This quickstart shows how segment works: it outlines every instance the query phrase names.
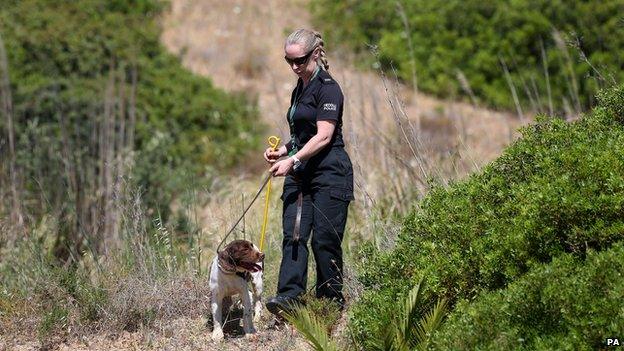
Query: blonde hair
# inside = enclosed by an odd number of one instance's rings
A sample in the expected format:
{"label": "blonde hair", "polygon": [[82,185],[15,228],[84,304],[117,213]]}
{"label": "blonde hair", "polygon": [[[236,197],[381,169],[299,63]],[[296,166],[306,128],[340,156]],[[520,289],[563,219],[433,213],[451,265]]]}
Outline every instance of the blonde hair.
{"label": "blonde hair", "polygon": [[285,42],[285,46],[294,44],[298,44],[303,46],[305,53],[310,52],[318,47],[320,48],[320,55],[317,64],[320,59],[320,64],[323,69],[329,70],[329,65],[324,47],[324,42],[320,33],[316,31],[305,29],[298,29],[287,37]]}

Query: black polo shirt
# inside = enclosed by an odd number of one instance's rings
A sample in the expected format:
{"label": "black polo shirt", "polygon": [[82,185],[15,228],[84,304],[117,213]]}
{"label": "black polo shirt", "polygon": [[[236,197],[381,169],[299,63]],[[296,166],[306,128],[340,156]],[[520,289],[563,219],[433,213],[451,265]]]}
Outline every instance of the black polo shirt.
{"label": "black polo shirt", "polygon": [[[298,80],[297,85],[293,91],[291,97],[291,106],[287,113],[293,145],[299,151],[317,132],[317,127],[316,122],[320,120],[332,120],[336,121],[335,130],[329,145],[326,147],[339,146],[344,146],[342,133],[343,95],[340,87],[327,71],[319,69],[318,73],[314,76],[306,87],[303,87],[303,82],[301,78]],[[292,108],[295,110],[291,121],[290,117]]]}

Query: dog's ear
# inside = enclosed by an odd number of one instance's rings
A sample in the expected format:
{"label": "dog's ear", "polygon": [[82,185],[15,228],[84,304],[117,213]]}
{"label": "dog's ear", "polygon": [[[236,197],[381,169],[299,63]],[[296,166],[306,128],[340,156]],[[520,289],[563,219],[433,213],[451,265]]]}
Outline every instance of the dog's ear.
{"label": "dog's ear", "polygon": [[233,245],[227,245],[222,251],[218,253],[218,255],[219,259],[226,262],[230,264],[236,264],[234,254],[235,249],[231,246]]}
{"label": "dog's ear", "polygon": [[218,256],[220,260],[223,260],[227,261],[227,255],[228,257],[226,249],[223,250],[218,253]]}

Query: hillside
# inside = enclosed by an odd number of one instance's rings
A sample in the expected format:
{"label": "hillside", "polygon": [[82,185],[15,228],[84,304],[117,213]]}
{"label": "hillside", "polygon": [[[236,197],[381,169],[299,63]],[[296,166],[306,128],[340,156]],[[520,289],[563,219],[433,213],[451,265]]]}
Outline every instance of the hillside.
{"label": "hillside", "polygon": [[[1,348],[120,349],[306,349],[305,341],[293,328],[271,329],[271,319],[266,315],[257,327],[261,332],[253,338],[241,338],[235,329],[224,344],[213,344],[206,325],[209,297],[205,278],[215,247],[256,189],[266,167],[260,156],[265,135],[288,135],[284,114],[295,78],[283,59],[283,38],[293,29],[310,26],[309,1],[298,0],[249,1],[173,0],[165,7],[160,1],[83,1],[61,5],[39,0],[9,1],[0,11],[0,27],[8,48],[11,78],[15,89],[15,116],[19,121],[20,149],[31,235],[10,245],[0,245],[0,314]],[[374,328],[386,317],[368,308],[375,279],[387,279],[392,294],[394,268],[356,277],[359,249],[367,241],[370,262],[387,263],[377,251],[396,246],[399,253],[409,241],[410,222],[417,217],[413,204],[427,203],[499,156],[502,149],[517,137],[517,128],[530,122],[532,115],[491,110],[477,104],[431,97],[405,83],[370,53],[371,66],[360,67],[359,58],[340,48],[327,45],[332,74],[341,85],[348,99],[345,114],[345,139],[354,164],[357,189],[343,246],[346,254],[345,288],[349,304],[362,300],[355,308],[353,325],[360,334]],[[266,253],[265,297],[274,292],[280,253],[280,180],[273,183]],[[255,206],[235,235],[258,242],[262,206]],[[350,343],[346,314],[334,313],[325,320],[334,335]],[[15,233],[1,218],[2,239]],[[8,202],[0,204],[3,214],[11,208]],[[405,227],[401,222],[405,213],[411,213]],[[410,269],[399,273],[413,277]],[[381,320],[369,320],[368,312]],[[381,289],[381,295],[396,297]]]}
{"label": "hillside", "polygon": [[[196,76],[183,68],[175,57],[166,52],[159,42],[158,15],[166,9],[160,1],[118,2],[105,3],[91,0],[59,4],[38,0],[6,1],[0,10],[0,30],[7,54],[8,81],[12,92],[8,95],[16,138],[17,162],[23,181],[25,211],[32,212],[35,220],[49,209],[64,211],[73,223],[68,225],[69,238],[60,239],[59,246],[76,244],[79,251],[81,243],[67,243],[84,239],[83,232],[97,232],[96,218],[88,214],[89,208],[111,202],[113,195],[120,188],[119,180],[132,178],[136,186],[160,191],[145,191],[144,196],[145,205],[168,219],[170,202],[183,190],[182,184],[198,176],[205,176],[207,166],[223,169],[233,164],[233,155],[257,146],[262,125],[252,123],[257,113],[253,102],[239,94],[228,94],[213,85],[209,79]],[[40,190],[54,208],[46,208],[40,202],[30,206]],[[106,221],[115,222],[118,215],[109,213]],[[107,233],[92,233],[106,237],[115,234],[106,228]],[[4,130],[7,119],[3,118],[0,122]],[[99,245],[100,237],[92,239]]]}
{"label": "hillside", "polygon": [[374,0],[344,1],[321,0],[313,2],[314,23],[331,33],[330,42],[342,44],[363,54],[361,59],[366,60],[367,45],[378,45],[380,53],[380,60],[384,67],[394,66],[403,80],[437,96],[461,96],[465,99],[500,108],[574,116],[594,105],[596,92],[623,79],[621,53],[624,48],[624,28],[621,24],[621,14],[624,10],[624,3],[618,0],[598,1],[555,1],[537,0],[484,2],[476,0],[413,0],[388,3]]}
{"label": "hillside", "polygon": [[[441,181],[464,176],[499,155],[503,147],[513,140],[517,127],[530,120],[529,115],[519,118],[513,113],[496,111],[448,99],[437,99],[414,90],[396,80],[391,70],[383,78],[376,68],[356,69],[357,58],[337,47],[328,46],[327,50],[332,74],[340,84],[346,96],[345,117],[345,136],[349,153],[354,164],[357,198],[355,205],[368,209],[376,203],[390,200],[401,210],[409,207],[412,196],[421,196],[424,190],[421,179],[405,182],[399,180],[414,178],[417,161],[409,150],[408,143],[417,149],[425,168]],[[249,0],[230,2],[211,0],[173,0],[170,13],[163,20],[162,42],[193,72],[211,77],[216,85],[234,92],[240,92],[257,98],[260,116],[268,126],[266,135],[275,134],[285,138],[288,134],[285,112],[288,107],[288,98],[296,79],[283,60],[283,41],[286,35],[296,28],[311,26],[311,19],[307,9],[310,2],[298,0],[272,0],[260,2]],[[247,192],[252,193],[257,182],[253,176],[263,169],[264,161],[258,156],[246,162],[235,175],[238,189],[244,178],[253,177]],[[221,207],[221,200],[204,211],[204,227],[214,232],[222,222],[217,219],[227,217],[229,210]],[[410,125],[412,132],[405,138],[399,127],[401,123]]]}
{"label": "hillside", "polygon": [[352,311],[351,320],[358,336],[365,343],[380,337],[391,317],[396,301],[423,276],[428,283],[425,308],[444,296],[457,306],[450,312],[448,324],[430,340],[441,349],[488,349],[495,348],[563,349],[571,347],[571,339],[575,349],[596,349],[608,336],[624,334],[624,316],[614,308],[624,293],[620,278],[624,273],[624,260],[620,253],[624,230],[624,86],[600,93],[598,107],[575,122],[569,123],[557,118],[542,117],[534,124],[523,128],[521,137],[483,170],[446,188],[436,188],[406,217],[396,248],[386,253],[370,248],[363,251],[360,280],[366,291]]}

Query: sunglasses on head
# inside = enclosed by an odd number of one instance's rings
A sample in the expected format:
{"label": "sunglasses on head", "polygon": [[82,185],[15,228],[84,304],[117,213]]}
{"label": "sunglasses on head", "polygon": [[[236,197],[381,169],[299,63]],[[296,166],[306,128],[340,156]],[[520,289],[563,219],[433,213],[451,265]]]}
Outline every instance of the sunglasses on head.
{"label": "sunglasses on head", "polygon": [[314,51],[314,49],[313,49],[305,55],[300,57],[294,58],[290,58],[286,56],[284,58],[289,65],[292,65],[293,63],[298,66],[299,66],[306,63],[311,55]]}

